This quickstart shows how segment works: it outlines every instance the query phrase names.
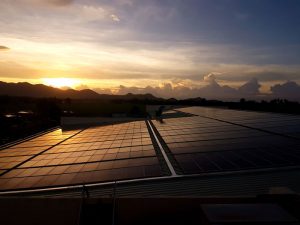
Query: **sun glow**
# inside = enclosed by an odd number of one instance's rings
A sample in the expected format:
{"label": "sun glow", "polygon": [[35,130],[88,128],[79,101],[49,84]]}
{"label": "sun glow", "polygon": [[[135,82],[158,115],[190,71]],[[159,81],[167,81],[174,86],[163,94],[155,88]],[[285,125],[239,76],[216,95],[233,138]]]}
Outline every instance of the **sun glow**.
{"label": "sun glow", "polygon": [[69,78],[42,78],[42,80],[43,84],[54,87],[59,88],[65,87],[74,88],[82,83],[80,81],[79,79]]}

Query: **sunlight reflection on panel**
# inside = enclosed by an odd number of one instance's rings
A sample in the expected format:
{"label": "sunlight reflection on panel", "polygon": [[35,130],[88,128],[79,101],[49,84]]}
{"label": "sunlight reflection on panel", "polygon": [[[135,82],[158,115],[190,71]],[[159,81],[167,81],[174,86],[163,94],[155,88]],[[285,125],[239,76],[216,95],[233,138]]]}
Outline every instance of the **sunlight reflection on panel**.
{"label": "sunlight reflection on panel", "polygon": [[[162,170],[149,134],[147,128],[145,121],[138,121],[127,123],[94,127],[79,131],[74,131],[62,132],[59,130],[49,133],[2,151],[2,156],[0,150],[0,170],[11,169],[6,173],[0,177],[0,189],[4,190],[11,189],[34,188],[100,182],[128,179],[132,179],[163,176],[164,174]],[[44,144],[48,144],[48,146],[39,146]],[[17,164],[21,164],[16,168]]]}

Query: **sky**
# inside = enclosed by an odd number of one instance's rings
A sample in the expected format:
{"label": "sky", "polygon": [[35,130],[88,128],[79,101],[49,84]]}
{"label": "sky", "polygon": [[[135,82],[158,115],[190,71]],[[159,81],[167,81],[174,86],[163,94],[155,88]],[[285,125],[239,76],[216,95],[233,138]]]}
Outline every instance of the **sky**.
{"label": "sky", "polygon": [[140,93],[150,92],[163,97],[175,97],[180,98],[202,96],[216,98],[223,95],[234,96],[250,96],[273,95],[281,97],[300,97],[300,1],[296,0],[0,0],[0,80],[8,82],[21,82],[42,83],[54,86],[68,86],[79,89],[90,88],[100,93],[124,94],[129,92]]}

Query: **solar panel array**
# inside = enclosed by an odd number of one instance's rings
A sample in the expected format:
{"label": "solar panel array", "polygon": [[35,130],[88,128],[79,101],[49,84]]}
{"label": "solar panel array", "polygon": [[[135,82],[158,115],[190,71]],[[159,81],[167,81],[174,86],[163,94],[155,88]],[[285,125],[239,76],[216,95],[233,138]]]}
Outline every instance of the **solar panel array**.
{"label": "solar panel array", "polygon": [[[206,108],[197,107],[191,108],[180,109],[184,112],[214,117],[217,115],[224,120],[228,120],[228,122],[200,116],[181,118],[165,119],[162,123],[158,121],[152,121],[169,149],[169,157],[174,159],[179,166],[178,173],[190,174],[194,174],[214,172],[235,171],[264,168],[269,168],[300,165],[300,144],[299,140],[282,136],[243,126],[232,124],[231,121],[248,123],[250,121],[254,121],[259,118],[260,113],[243,112],[230,110],[227,115],[227,110],[216,109],[217,113]],[[267,127],[268,121],[275,127],[279,127],[283,125],[279,120],[282,115],[276,114],[262,113],[261,117],[261,121],[266,121],[262,127]],[[286,116],[284,121],[293,121],[294,125],[300,125],[299,118],[292,116]]]}
{"label": "solar panel array", "polygon": [[54,145],[68,138],[79,131],[73,131],[65,132],[62,134],[61,130],[56,130],[39,137],[32,139],[2,150],[0,152],[0,168],[2,173],[9,169],[13,168],[19,164],[44,151]]}
{"label": "solar panel array", "polygon": [[227,121],[241,125],[257,129],[261,129],[267,131],[281,134],[300,139],[300,116],[298,115],[281,114],[275,113],[252,112],[248,111],[241,111],[225,109],[212,108],[200,107],[190,107],[181,109],[181,111],[197,115],[204,116],[216,119]]}
{"label": "solar panel array", "polygon": [[0,189],[4,190],[9,189],[18,189],[80,184],[120,180],[125,179],[149,177],[162,175],[160,167],[145,121],[138,121],[120,124],[110,125],[68,132],[64,132],[57,130],[6,149],[0,150],[1,169],[2,175],[0,178]]}
{"label": "solar panel array", "polygon": [[[179,115],[174,111],[168,113],[163,121],[152,120],[149,125],[144,121],[138,121],[94,127],[69,131],[56,130],[20,143],[4,149],[0,149],[0,191],[6,190],[29,189],[72,185],[154,177],[170,175],[171,167],[175,169],[176,174],[206,174],[233,171],[255,170],[265,168],[280,168],[300,165],[300,118],[296,116],[270,113],[262,113],[211,108],[191,107],[181,109]],[[185,113],[197,115],[187,117]],[[155,134],[161,145],[157,144]]]}

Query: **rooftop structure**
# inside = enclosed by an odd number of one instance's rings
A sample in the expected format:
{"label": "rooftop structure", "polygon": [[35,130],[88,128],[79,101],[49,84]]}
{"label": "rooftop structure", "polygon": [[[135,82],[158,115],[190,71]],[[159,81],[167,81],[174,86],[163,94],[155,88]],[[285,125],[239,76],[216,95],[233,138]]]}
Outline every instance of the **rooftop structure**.
{"label": "rooftop structure", "polygon": [[90,196],[98,197],[116,194],[121,197],[146,196],[237,196],[264,194],[279,191],[298,193],[300,189],[300,184],[297,180],[300,174],[300,118],[292,115],[243,111],[213,108],[189,107],[166,112],[161,120],[151,120],[116,123],[112,125],[96,126],[77,130],[63,131],[59,128],[0,149],[0,195],[5,196],[45,196],[49,197],[62,196],[81,196],[83,190],[87,190]]}

